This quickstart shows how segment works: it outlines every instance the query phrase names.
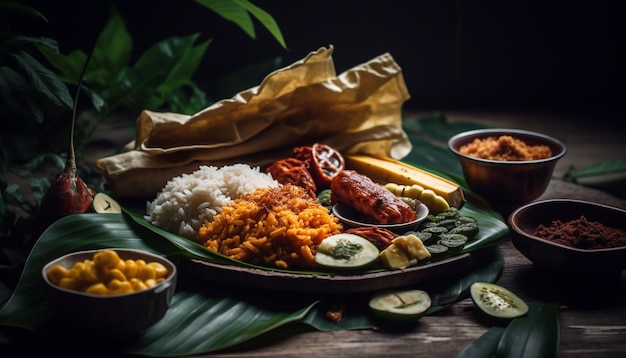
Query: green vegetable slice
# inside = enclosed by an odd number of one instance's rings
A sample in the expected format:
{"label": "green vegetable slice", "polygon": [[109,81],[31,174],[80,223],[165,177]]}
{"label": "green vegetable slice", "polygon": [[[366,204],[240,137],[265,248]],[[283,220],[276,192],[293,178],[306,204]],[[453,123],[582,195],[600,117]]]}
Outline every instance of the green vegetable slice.
{"label": "green vegetable slice", "polygon": [[431,299],[427,292],[420,290],[393,290],[379,293],[373,296],[369,302],[369,306],[373,313],[378,317],[386,320],[401,321],[413,321],[419,319],[431,306]]}
{"label": "green vegetable slice", "polygon": [[378,259],[380,253],[377,247],[370,241],[358,235],[342,233],[330,236],[323,240],[317,249],[315,256],[315,262],[321,266],[335,268],[360,268],[369,265]]}
{"label": "green vegetable slice", "polygon": [[484,312],[492,317],[506,319],[511,319],[525,315],[529,309],[528,305],[514,293],[503,287],[496,284],[485,282],[475,282],[470,287],[470,293],[473,303]]}

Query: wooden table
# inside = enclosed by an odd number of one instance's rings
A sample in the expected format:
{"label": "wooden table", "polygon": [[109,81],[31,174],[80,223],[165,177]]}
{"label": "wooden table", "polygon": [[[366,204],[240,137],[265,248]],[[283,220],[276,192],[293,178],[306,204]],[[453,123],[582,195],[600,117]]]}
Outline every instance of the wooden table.
{"label": "wooden table", "polygon": [[[575,278],[565,279],[548,275],[535,269],[531,263],[515,249],[507,237],[498,244],[505,261],[504,271],[498,283],[516,293],[527,302],[558,302],[560,306],[560,357],[626,357],[626,271],[609,281],[603,281],[598,278]],[[472,342],[491,327],[491,323],[484,320],[470,300],[466,299],[436,314],[424,317],[411,329],[400,332],[390,332],[378,330],[364,330],[329,332],[312,331],[297,333],[277,342],[270,342],[254,350],[227,352],[209,355],[213,357],[391,357],[453,357],[466,345]],[[578,122],[572,126],[571,118],[531,114],[447,112],[449,119],[479,122],[492,126],[521,128],[540,131],[558,138],[566,144],[568,153],[555,169],[555,176],[560,177],[572,167],[581,167],[602,159],[626,155],[623,134],[607,129],[598,128],[587,122]],[[554,179],[545,194],[540,198],[576,198],[626,208],[626,200],[597,190]],[[28,343],[11,341],[0,333],[0,352],[13,352],[18,357],[24,350],[18,346]]]}

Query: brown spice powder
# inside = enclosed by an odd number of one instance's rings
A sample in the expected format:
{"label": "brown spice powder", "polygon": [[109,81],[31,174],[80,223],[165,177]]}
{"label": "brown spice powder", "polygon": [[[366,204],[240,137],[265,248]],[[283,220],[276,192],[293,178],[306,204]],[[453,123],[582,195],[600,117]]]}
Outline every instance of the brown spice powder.
{"label": "brown spice powder", "polygon": [[484,159],[506,161],[524,161],[544,159],[551,157],[552,154],[549,146],[543,145],[530,145],[519,139],[507,135],[503,135],[497,138],[492,136],[483,139],[475,138],[472,142],[460,147],[459,152],[463,154]]}
{"label": "brown spice powder", "polygon": [[584,215],[577,219],[565,222],[559,220],[553,221],[550,226],[539,225],[532,235],[564,245],[581,249],[597,249],[617,247],[626,245],[626,230],[606,226],[598,221],[588,221]]}

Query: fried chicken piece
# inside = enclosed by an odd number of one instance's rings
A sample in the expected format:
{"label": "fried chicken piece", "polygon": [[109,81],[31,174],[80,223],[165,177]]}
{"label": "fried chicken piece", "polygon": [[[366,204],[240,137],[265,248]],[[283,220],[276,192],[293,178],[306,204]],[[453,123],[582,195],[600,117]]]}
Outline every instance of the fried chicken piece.
{"label": "fried chicken piece", "polygon": [[371,219],[374,223],[385,224],[392,224],[403,223],[415,220],[417,216],[416,212],[407,204],[381,185],[374,182],[368,177],[353,170],[342,170],[333,179],[331,183],[331,203],[341,202],[351,207],[360,213]]}
{"label": "fried chicken piece", "polygon": [[381,251],[388,247],[396,236],[392,231],[382,228],[374,226],[369,227],[361,227],[351,228],[345,231],[347,233],[354,234],[365,238],[376,246]]}

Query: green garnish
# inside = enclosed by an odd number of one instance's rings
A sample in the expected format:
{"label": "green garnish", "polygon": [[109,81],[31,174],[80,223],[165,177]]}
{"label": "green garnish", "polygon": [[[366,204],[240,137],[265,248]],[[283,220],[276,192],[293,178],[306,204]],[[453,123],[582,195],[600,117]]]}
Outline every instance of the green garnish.
{"label": "green garnish", "polygon": [[361,244],[356,243],[349,241],[351,240],[339,239],[332,250],[332,256],[337,259],[342,259],[349,260],[352,258],[363,248]]}

